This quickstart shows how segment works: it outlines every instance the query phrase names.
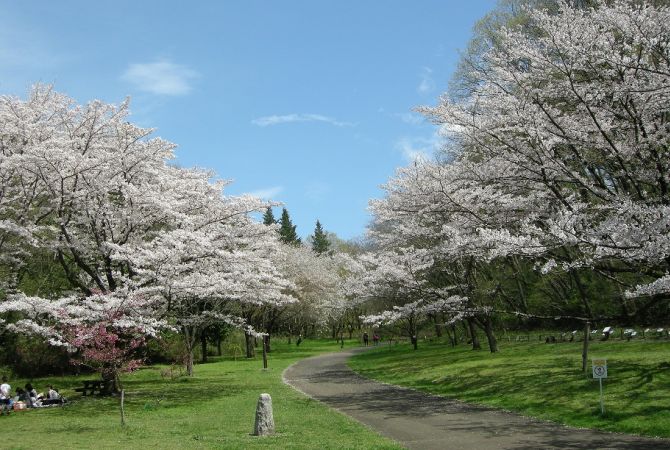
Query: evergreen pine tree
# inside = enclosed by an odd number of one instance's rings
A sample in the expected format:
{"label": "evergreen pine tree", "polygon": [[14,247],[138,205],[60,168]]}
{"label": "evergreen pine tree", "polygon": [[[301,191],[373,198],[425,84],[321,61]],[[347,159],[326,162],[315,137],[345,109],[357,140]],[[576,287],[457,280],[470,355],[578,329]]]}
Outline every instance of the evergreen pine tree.
{"label": "evergreen pine tree", "polygon": [[277,223],[273,213],[272,207],[268,207],[266,211],[263,216],[263,224],[268,225],[273,225]]}
{"label": "evergreen pine tree", "polygon": [[293,245],[300,245],[301,239],[297,236],[296,229],[296,225],[293,225],[289,216],[289,214],[286,208],[283,208],[281,218],[279,222],[280,226],[279,235],[280,233],[280,240],[285,243]]}
{"label": "evergreen pine tree", "polygon": [[317,219],[312,242],[312,250],[318,254],[322,254],[328,251],[331,245],[319,221]]}

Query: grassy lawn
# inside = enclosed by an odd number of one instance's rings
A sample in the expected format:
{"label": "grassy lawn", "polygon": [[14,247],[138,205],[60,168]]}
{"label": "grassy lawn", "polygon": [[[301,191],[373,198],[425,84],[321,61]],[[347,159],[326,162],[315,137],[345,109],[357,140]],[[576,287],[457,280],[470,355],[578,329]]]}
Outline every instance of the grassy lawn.
{"label": "grassy lawn", "polygon": [[588,377],[581,372],[581,342],[547,344],[538,341],[524,342],[500,342],[500,353],[492,354],[485,350],[474,352],[464,345],[453,348],[443,342],[420,342],[418,351],[414,351],[406,344],[382,347],[356,356],[350,360],[350,366],[363,376],[469,402],[515,411],[525,415],[575,426],[652,436],[670,437],[670,340],[642,340],[627,342],[616,339],[608,342],[592,341],[589,356],[607,358],[608,378],[603,380],[604,390],[605,416],[600,414],[598,381],[592,378],[590,360]]}
{"label": "grassy lawn", "polygon": [[[51,382],[72,402],[65,407],[17,412],[8,417],[0,417],[0,427],[4,432],[1,448],[24,449],[160,449],[371,449],[397,449],[401,447],[343,415],[329,409],[316,401],[307,398],[282,383],[281,372],[296,360],[323,352],[340,350],[333,342],[307,340],[299,347],[280,343],[275,339],[267,371],[263,370],[260,355],[254,360],[215,358],[215,362],[196,366],[193,378],[163,379],[160,367],[148,367],[124,378],[126,426],[120,425],[119,398],[83,397],[72,390],[81,384],[80,380],[94,377],[66,377],[31,380],[39,391]],[[270,393],[273,400],[274,416],[277,433],[273,436],[259,438],[252,435],[256,403],[259,395],[265,392]],[[11,383],[14,390],[28,380],[12,379]],[[357,344],[351,341],[345,348]]]}

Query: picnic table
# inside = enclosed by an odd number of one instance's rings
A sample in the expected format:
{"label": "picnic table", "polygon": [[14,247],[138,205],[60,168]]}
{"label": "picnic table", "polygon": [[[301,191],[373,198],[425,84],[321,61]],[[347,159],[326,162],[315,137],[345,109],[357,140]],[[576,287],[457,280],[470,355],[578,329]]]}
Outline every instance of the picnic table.
{"label": "picnic table", "polygon": [[111,394],[112,390],[113,381],[107,380],[84,380],[82,387],[73,389],[77,392],[81,392],[83,396],[91,395],[95,395],[96,391],[100,395],[107,395]]}

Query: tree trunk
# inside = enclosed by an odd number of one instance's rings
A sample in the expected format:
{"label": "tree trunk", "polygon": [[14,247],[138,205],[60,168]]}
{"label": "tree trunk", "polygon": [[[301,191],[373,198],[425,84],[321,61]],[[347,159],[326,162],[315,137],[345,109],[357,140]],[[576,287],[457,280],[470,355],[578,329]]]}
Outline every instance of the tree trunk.
{"label": "tree trunk", "polygon": [[514,277],[516,282],[519,293],[519,298],[521,302],[521,306],[522,312],[527,313],[528,311],[528,306],[526,294],[524,286],[525,282],[523,284],[521,278],[523,271],[520,265],[516,256],[512,256],[512,263],[513,267],[516,272],[516,276]]}
{"label": "tree trunk", "polygon": [[578,289],[579,294],[586,314],[589,319],[593,319],[593,314],[589,300],[584,286],[577,271],[573,269],[571,273]]}
{"label": "tree trunk", "polygon": [[194,356],[195,334],[195,330],[188,327],[189,326],[184,326],[183,329],[185,348],[186,353],[184,361],[188,377],[193,376]]}
{"label": "tree trunk", "polygon": [[246,332],[245,333],[245,338],[246,354],[246,358],[252,358],[255,356],[255,352],[253,344],[253,337],[250,333]]}
{"label": "tree trunk", "polygon": [[436,336],[439,338],[443,337],[442,336],[441,324],[439,324],[438,316],[436,313],[433,317],[433,318],[435,329]]}
{"label": "tree trunk", "polygon": [[193,350],[192,348],[189,350],[187,350],[186,361],[186,369],[188,377],[193,376],[194,360]]}
{"label": "tree trunk", "polygon": [[455,324],[454,324],[450,327],[452,328],[453,336],[453,342],[454,346],[457,346],[458,344],[457,329]]}
{"label": "tree trunk", "polygon": [[488,316],[484,322],[484,330],[487,337],[488,342],[491,354],[498,351],[497,341],[495,337],[491,321]]}
{"label": "tree trunk", "polygon": [[201,358],[201,362],[206,364],[207,360],[207,339],[206,334],[203,330],[200,334],[201,346],[201,351],[202,353]]}
{"label": "tree trunk", "polygon": [[217,339],[217,354],[220,358],[222,355],[222,341],[221,336],[218,336]]}
{"label": "tree trunk", "polygon": [[473,319],[468,319],[467,322],[468,329],[470,336],[472,344],[472,350],[481,350],[481,345],[479,341],[476,333],[475,326]]}
{"label": "tree trunk", "polygon": [[414,321],[414,318],[412,314],[408,320],[408,329],[410,336],[411,341],[414,350],[418,350],[418,341],[416,325]]}
{"label": "tree trunk", "polygon": [[590,334],[590,322],[586,321],[584,329],[584,340],[582,354],[582,370],[585,374],[587,371],[587,365],[588,353]]}
{"label": "tree trunk", "polygon": [[118,393],[122,386],[118,370],[115,368],[110,368],[102,371],[101,374],[102,381],[106,384],[108,389],[110,393]]}
{"label": "tree trunk", "polygon": [[270,353],[271,351],[270,335],[269,332],[265,338],[265,348],[267,353]]}
{"label": "tree trunk", "polygon": [[446,331],[447,336],[452,347],[455,347],[455,337],[452,337],[452,335],[448,328],[445,328],[445,333]]}

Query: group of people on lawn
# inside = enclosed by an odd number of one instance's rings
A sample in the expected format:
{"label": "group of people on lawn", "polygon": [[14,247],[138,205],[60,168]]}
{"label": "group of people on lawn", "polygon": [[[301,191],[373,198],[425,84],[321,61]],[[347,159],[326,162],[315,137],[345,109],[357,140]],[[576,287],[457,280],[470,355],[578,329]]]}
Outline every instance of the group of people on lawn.
{"label": "group of people on lawn", "polygon": [[13,410],[18,410],[28,408],[35,408],[62,404],[64,400],[57,390],[53,386],[49,385],[46,394],[42,393],[38,393],[31,383],[27,383],[24,388],[18,388],[13,396],[12,390],[6,376],[3,376],[0,388],[0,404],[2,408],[0,414],[8,414]]}

